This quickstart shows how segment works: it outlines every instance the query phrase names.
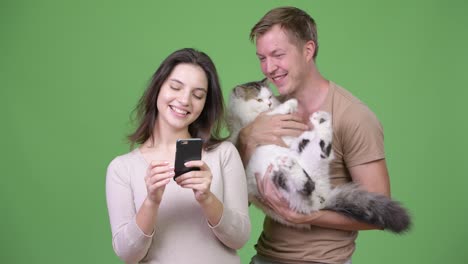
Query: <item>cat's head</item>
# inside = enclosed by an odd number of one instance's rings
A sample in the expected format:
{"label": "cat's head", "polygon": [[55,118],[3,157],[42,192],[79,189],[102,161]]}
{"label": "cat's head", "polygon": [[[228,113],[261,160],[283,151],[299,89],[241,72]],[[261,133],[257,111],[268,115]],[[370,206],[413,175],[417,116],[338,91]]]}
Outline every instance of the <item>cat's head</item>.
{"label": "cat's head", "polygon": [[276,99],[268,85],[267,79],[264,79],[261,81],[250,82],[236,86],[232,91],[230,97],[230,102],[235,104],[234,107],[240,107],[247,111],[251,111],[258,114],[259,113],[270,110],[279,105],[279,101]]}

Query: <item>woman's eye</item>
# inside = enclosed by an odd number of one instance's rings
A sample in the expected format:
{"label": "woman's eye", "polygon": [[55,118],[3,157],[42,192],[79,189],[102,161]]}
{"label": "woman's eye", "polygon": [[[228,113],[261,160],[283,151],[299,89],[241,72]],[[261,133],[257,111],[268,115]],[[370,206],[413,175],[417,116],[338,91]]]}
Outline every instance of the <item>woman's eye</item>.
{"label": "woman's eye", "polygon": [[171,89],[176,90],[180,90],[181,88],[177,86],[170,86]]}
{"label": "woman's eye", "polygon": [[194,93],[193,95],[196,99],[200,100],[204,98],[204,94],[202,93]]}

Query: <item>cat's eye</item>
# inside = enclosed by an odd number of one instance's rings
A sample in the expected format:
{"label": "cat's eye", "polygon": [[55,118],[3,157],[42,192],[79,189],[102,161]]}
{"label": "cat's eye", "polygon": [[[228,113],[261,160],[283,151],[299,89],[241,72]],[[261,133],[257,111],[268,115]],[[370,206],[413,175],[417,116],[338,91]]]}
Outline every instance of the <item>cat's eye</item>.
{"label": "cat's eye", "polygon": [[257,99],[258,102],[263,102],[263,99]]}

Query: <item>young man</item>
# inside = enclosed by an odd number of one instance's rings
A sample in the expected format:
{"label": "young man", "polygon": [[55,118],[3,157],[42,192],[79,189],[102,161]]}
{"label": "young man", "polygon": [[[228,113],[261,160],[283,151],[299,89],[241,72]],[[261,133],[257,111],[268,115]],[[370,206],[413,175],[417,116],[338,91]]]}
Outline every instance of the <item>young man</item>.
{"label": "young man", "polygon": [[[337,185],[353,181],[369,191],[390,196],[390,184],[384,155],[383,130],[377,118],[370,109],[350,93],[336,84],[324,78],[317,69],[315,62],[318,50],[316,25],[313,19],[302,10],[292,7],[272,9],[254,26],[250,34],[251,40],[255,41],[257,54],[263,74],[276,86],[281,95],[298,100],[298,113],[290,115],[260,115],[253,123],[241,130],[238,145],[243,161],[247,163],[253,151],[258,145],[269,144],[285,145],[280,138],[285,135],[297,136],[309,128],[306,121],[314,111],[323,110],[331,113],[333,118],[333,148],[335,159],[331,165],[331,184]],[[257,255],[253,257],[252,263],[351,263],[351,257],[354,251],[358,230],[378,229],[377,227],[356,221],[335,212],[323,210],[310,215],[299,214],[289,210],[273,186],[261,181],[259,187],[263,193],[265,203],[292,223],[310,224],[311,230],[297,229],[285,226],[266,217],[264,221],[264,228],[256,246]]]}

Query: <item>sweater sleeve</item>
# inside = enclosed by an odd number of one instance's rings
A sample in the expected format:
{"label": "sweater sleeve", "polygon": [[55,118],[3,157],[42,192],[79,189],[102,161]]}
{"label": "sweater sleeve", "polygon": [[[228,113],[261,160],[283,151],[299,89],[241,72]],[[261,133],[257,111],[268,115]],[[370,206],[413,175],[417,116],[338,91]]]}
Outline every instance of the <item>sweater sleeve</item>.
{"label": "sweater sleeve", "polygon": [[246,177],[243,165],[238,152],[232,144],[226,141],[227,146],[226,150],[222,155],[222,170],[224,186],[224,197],[223,202],[224,210],[220,222],[215,226],[211,227],[214,233],[219,240],[228,247],[235,249],[240,249],[248,240],[250,236],[251,226],[248,211],[248,201]]}
{"label": "sweater sleeve", "polygon": [[130,176],[128,170],[123,163],[118,157],[111,162],[107,169],[106,182],[106,194],[107,204],[112,233],[112,240],[113,248],[118,257],[122,259],[125,263],[136,263],[143,259],[147,252],[151,244],[153,235],[148,236],[143,233],[136,223],[136,211],[134,203],[130,180]]}

